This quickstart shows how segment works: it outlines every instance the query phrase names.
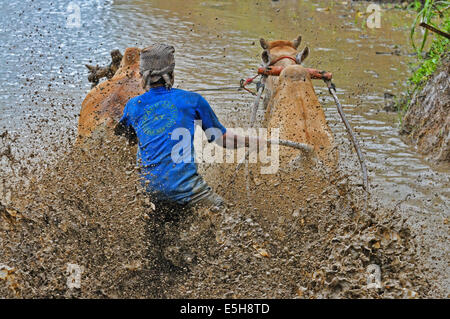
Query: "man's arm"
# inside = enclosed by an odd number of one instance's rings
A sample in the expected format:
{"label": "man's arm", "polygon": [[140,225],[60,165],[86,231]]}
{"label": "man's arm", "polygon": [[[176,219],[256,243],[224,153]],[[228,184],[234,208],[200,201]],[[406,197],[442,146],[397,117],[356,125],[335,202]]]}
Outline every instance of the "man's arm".
{"label": "man's arm", "polygon": [[260,145],[261,144],[267,147],[271,146],[269,141],[265,139],[251,136],[244,136],[236,134],[230,130],[227,130],[225,134],[223,134],[221,138],[217,138],[215,141],[217,144],[225,148],[232,149],[236,149],[244,146],[248,148],[251,145],[256,145],[256,149],[259,149]]}
{"label": "man's arm", "polygon": [[130,102],[131,100],[124,107],[122,116],[118,123],[115,127],[114,130],[114,134],[117,135],[121,135],[125,136],[128,140],[130,145],[135,145],[138,141],[136,133],[133,127],[130,122],[129,117],[128,111]]}
{"label": "man's arm", "polygon": [[206,134],[209,142],[213,141],[224,148],[234,148],[234,149],[246,146],[247,147],[255,145],[259,149],[260,142],[265,144],[263,145],[270,145],[269,141],[260,138],[249,136],[242,136],[234,133],[224,127],[219,120],[207,101],[198,94],[199,99],[197,104],[196,113],[196,120],[202,120],[202,128]]}
{"label": "man's arm", "polygon": [[137,136],[135,130],[130,126],[125,125],[123,122],[119,122],[115,127],[114,130],[114,134],[117,135],[122,135],[126,137],[131,145],[135,145],[137,142]]}

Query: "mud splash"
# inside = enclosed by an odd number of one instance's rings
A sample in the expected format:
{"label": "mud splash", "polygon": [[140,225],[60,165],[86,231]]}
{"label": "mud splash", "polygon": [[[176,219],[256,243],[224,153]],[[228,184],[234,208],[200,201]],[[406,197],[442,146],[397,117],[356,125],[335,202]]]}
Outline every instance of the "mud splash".
{"label": "mud splash", "polygon": [[[362,191],[350,178],[339,171],[330,179],[329,172],[318,164],[281,170],[275,178],[279,179],[279,186],[263,185],[253,178],[246,198],[240,199],[236,194],[246,195],[241,188],[246,179],[241,174],[232,187],[223,194],[232,206],[222,216],[206,211],[197,211],[190,214],[173,213],[179,217],[155,224],[161,212],[140,189],[135,164],[135,149],[126,145],[126,140],[100,133],[95,142],[83,148],[76,148],[66,154],[38,180],[34,180],[11,198],[11,205],[0,207],[1,246],[0,261],[15,271],[12,280],[0,280],[0,294],[5,297],[160,298],[245,298],[250,297],[259,298],[402,297],[428,297],[431,289],[424,270],[419,267],[416,245],[410,230],[395,208],[390,210],[371,204],[366,214],[362,212]],[[67,264],[77,264],[83,269],[80,288],[67,288]],[[373,281],[367,271],[379,265],[381,272],[380,282]],[[169,248],[161,253],[160,244],[164,241],[170,242]],[[226,176],[231,170],[229,166],[224,171],[222,182],[228,182]],[[162,237],[154,236],[157,229],[164,229]],[[208,175],[213,173],[211,169],[203,167]],[[275,187],[276,192],[267,192],[270,187]]]}

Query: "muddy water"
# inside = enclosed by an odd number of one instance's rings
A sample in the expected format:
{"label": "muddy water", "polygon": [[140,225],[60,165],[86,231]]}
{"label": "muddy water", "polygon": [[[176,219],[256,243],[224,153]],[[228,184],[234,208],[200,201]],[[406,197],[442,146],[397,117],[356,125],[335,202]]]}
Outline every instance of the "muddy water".
{"label": "muddy water", "polygon": [[[404,90],[410,58],[406,55],[410,50],[407,40],[407,29],[413,18],[405,11],[389,10],[382,12],[382,29],[371,30],[366,28],[361,17],[357,18],[357,11],[365,11],[365,3],[306,1],[251,2],[243,1],[80,1],[81,26],[77,28],[66,28],[68,1],[9,1],[2,4],[1,41],[3,45],[0,54],[2,86],[0,90],[0,130],[9,132],[15,139],[12,150],[13,157],[32,168],[60,154],[73,140],[81,102],[89,88],[85,63],[109,63],[109,51],[134,46],[142,47],[157,41],[172,43],[177,49],[176,86],[187,89],[201,89],[238,84],[239,79],[251,76],[260,60],[258,40],[261,36],[271,39],[292,39],[300,33],[311,50],[306,66],[329,70],[334,73],[339,96],[350,121],[362,142],[374,191],[386,202],[396,202],[406,198],[404,204],[408,215],[417,217],[424,229],[433,228],[448,217],[449,181],[449,166],[432,166],[398,137],[398,115],[384,112],[384,91],[399,95]],[[246,120],[252,97],[246,94],[228,91],[205,93],[220,118],[229,127],[240,127],[249,124]],[[335,108],[322,83],[316,82],[316,88],[337,141],[344,144],[348,142]],[[2,183],[2,201],[7,202],[11,186],[4,177]],[[8,171],[8,157],[2,156],[2,176],[17,172]],[[390,52],[399,48],[403,55],[376,55],[375,51]],[[440,228],[435,239],[445,240],[447,235]],[[355,162],[355,156],[344,156],[347,160]],[[424,217],[434,223],[423,222]]]}
{"label": "muddy water", "polygon": [[[177,51],[177,87],[189,89],[198,89],[237,85],[240,78],[250,77],[259,63],[260,48],[257,41],[261,36],[271,39],[290,39],[301,33],[312,52],[305,65],[333,71],[338,92],[350,121],[363,144],[369,167],[371,182],[386,200],[400,200],[413,193],[408,205],[430,213],[448,214],[449,184],[449,166],[434,167],[402,141],[398,134],[398,115],[384,112],[384,91],[399,95],[404,89],[410,60],[407,56],[377,55],[377,51],[390,52],[398,48],[403,54],[411,51],[407,41],[407,30],[412,18],[409,13],[399,10],[383,11],[381,29],[369,29],[365,27],[363,17],[357,17],[357,11],[365,11],[365,4],[346,4],[340,1],[319,2],[315,1],[263,1],[257,3],[231,1],[80,1],[81,28],[67,28],[68,1],[7,1],[2,7],[1,39],[4,47],[0,55],[2,86],[0,90],[1,111],[0,128],[18,136],[20,148],[33,150],[46,149],[50,144],[63,143],[73,137],[81,102],[89,86],[86,80],[85,63],[107,63],[110,49],[132,46],[143,47],[157,40],[174,44]],[[204,93],[224,122],[230,126],[245,126],[242,120],[248,112],[252,96],[231,91]],[[333,131],[339,140],[346,144],[346,136],[335,108],[322,83],[317,81],[316,88]]]}

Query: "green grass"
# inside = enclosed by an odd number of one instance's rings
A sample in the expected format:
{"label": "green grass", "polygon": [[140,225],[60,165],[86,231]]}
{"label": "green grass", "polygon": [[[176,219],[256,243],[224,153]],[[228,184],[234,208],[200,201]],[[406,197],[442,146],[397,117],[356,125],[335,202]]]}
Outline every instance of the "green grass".
{"label": "green grass", "polygon": [[425,0],[422,6],[420,1],[416,0],[411,6],[418,12],[411,28],[410,35],[410,39],[413,47],[418,53],[422,52],[427,41],[430,31],[426,28],[419,48],[417,48],[415,44],[414,35],[418,26],[419,22],[424,22],[433,26],[439,28],[443,21],[444,27],[447,19],[448,21],[448,14],[450,6],[450,1],[434,0]]}
{"label": "green grass", "polygon": [[[417,60],[413,65],[414,72],[408,80],[408,86],[407,99],[397,104],[397,108],[401,114],[400,118],[407,111],[412,95],[423,87],[429,78],[439,66],[442,56],[450,50],[450,40],[442,36],[433,33],[426,30],[424,33],[419,46],[415,45],[414,37],[417,28],[421,28],[418,24],[423,21],[445,32],[450,33],[450,1],[441,1],[425,0],[423,7],[420,1],[416,1],[410,5],[410,9],[414,9],[418,13],[411,29],[410,35],[411,43],[417,54]],[[429,51],[425,55],[422,50],[425,48],[427,41],[431,36],[432,40]]]}
{"label": "green grass", "polygon": [[421,57],[418,58],[417,68],[410,78],[408,82],[415,87],[420,87],[437,68],[440,62],[441,57],[444,53],[449,51],[449,45],[450,41],[447,39],[442,40],[440,39],[435,39],[432,43],[430,49],[425,58]]}

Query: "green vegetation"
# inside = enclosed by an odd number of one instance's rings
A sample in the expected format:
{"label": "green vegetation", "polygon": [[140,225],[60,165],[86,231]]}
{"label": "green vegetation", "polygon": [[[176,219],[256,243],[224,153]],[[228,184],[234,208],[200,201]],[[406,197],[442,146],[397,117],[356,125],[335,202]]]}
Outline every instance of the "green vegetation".
{"label": "green vegetation", "polygon": [[[416,46],[414,37],[420,22],[424,22],[447,33],[450,33],[450,1],[440,1],[426,0],[422,2],[417,0],[410,5],[410,8],[416,10],[418,13],[411,28],[410,37],[412,45],[417,53],[417,62],[414,66],[416,70],[408,80],[409,88],[407,93],[408,99],[397,108],[404,113],[408,109],[410,100],[415,91],[421,89],[429,77],[436,69],[439,65],[442,57],[450,48],[450,40],[443,36],[433,33],[426,29],[424,33],[419,46]],[[430,35],[433,37],[429,51],[425,54],[422,52]]]}
{"label": "green vegetation", "polygon": [[413,46],[415,50],[421,53],[424,47],[427,40],[429,34],[429,30],[425,29],[424,35],[421,42],[420,48],[417,50],[414,39],[414,35],[419,22],[424,22],[438,28],[442,25],[448,24],[449,15],[450,1],[443,1],[425,0],[422,7],[422,2],[417,0],[410,6],[415,9],[418,13],[411,28],[410,38]]}
{"label": "green vegetation", "polygon": [[421,57],[419,54],[419,61],[420,65],[417,69],[413,74],[409,80],[410,83],[415,86],[420,87],[427,79],[436,69],[440,61],[441,57],[444,53],[449,51],[449,45],[450,41],[444,37],[440,39],[436,38],[432,43],[429,51],[425,57]]}

